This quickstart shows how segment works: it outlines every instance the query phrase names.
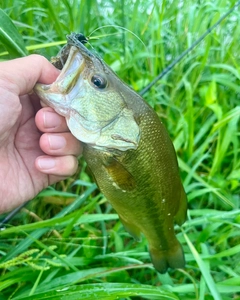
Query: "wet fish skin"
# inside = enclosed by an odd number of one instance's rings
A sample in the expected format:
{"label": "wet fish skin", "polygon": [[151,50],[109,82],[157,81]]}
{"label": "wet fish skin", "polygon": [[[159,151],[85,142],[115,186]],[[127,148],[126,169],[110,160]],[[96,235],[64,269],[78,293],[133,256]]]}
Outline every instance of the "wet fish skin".
{"label": "wet fish skin", "polygon": [[186,220],[187,202],[186,195],[181,182],[175,151],[166,129],[153,109],[135,92],[119,79],[115,73],[100,59],[94,55],[88,50],[71,34],[68,39],[68,57],[61,73],[57,80],[51,85],[37,85],[35,90],[45,104],[52,106],[55,110],[65,117],[70,130],[83,143],[83,154],[91,170],[100,189],[117,212],[126,230],[135,238],[139,240],[142,232],[146,237],[149,243],[149,250],[154,267],[161,273],[165,273],[169,268],[182,268],[185,264],[183,250],[175,235],[174,228],[175,221],[179,226]]}

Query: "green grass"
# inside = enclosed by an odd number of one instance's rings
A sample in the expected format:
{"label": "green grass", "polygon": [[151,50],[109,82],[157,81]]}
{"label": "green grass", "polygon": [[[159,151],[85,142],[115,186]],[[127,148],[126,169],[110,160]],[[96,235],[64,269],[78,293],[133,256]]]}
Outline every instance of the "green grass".
{"label": "green grass", "polygon": [[[170,270],[168,274],[160,275],[152,268],[145,238],[138,244],[126,233],[111,206],[97,189],[87,170],[85,162],[81,159],[78,174],[43,191],[19,213],[15,216],[6,229],[0,232],[0,299],[187,299],[240,299],[240,293],[240,147],[240,58],[239,54],[240,8],[238,8],[194,50],[149,91],[145,96],[146,101],[155,109],[167,127],[178,154],[181,175],[189,200],[188,221],[180,228],[176,228],[186,256],[186,268],[182,270]],[[0,14],[0,61],[31,53],[39,53],[49,58],[57,53],[71,31],[82,32],[91,38],[90,42],[95,51],[117,72],[122,79],[138,91],[153,79],[175,58],[195,41],[210,26],[233,5],[236,1],[191,1],[155,1],[151,0],[91,1],[30,1],[0,1],[3,10],[12,20],[16,27],[9,23],[5,15]]]}

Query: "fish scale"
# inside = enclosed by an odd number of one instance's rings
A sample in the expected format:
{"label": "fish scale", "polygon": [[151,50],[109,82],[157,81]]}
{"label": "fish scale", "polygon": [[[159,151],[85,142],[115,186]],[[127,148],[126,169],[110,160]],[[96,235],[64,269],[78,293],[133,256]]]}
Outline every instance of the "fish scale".
{"label": "fish scale", "polygon": [[154,267],[161,273],[165,273],[169,268],[183,268],[185,264],[183,250],[175,235],[174,228],[174,222],[180,225],[186,220],[187,200],[181,181],[174,147],[164,126],[154,110],[135,92],[123,82],[116,75],[102,60],[91,53],[77,38],[76,34],[72,33],[68,38],[68,44],[64,48],[64,59],[61,60],[61,53],[56,57],[55,62],[61,61],[65,62],[62,70],[55,82],[50,85],[36,84],[35,91],[44,103],[52,107],[59,113],[65,117],[70,130],[83,144],[83,155],[101,191],[110,202],[118,214],[126,230],[137,240],[141,240],[141,232],[145,235],[149,243],[150,254]]}

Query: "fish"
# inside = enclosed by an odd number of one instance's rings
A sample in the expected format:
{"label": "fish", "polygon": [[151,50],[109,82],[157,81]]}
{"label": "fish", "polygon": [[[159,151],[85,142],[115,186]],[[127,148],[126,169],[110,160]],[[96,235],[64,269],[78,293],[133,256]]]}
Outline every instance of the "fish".
{"label": "fish", "polygon": [[65,118],[70,131],[83,145],[83,155],[100,190],[116,211],[125,229],[137,240],[141,240],[143,234],[148,241],[151,260],[155,269],[162,274],[166,273],[169,268],[173,269],[184,268],[185,262],[183,249],[175,234],[174,224],[182,225],[186,221],[187,215],[187,197],[180,176],[176,153],[173,144],[165,127],[157,114],[142,97],[120,79],[110,67],[99,57],[85,47],[82,36],[72,32],[67,38],[67,43],[60,52],[54,62],[61,70],[60,74],[54,83],[48,85],[37,83],[34,90],[43,102]]}

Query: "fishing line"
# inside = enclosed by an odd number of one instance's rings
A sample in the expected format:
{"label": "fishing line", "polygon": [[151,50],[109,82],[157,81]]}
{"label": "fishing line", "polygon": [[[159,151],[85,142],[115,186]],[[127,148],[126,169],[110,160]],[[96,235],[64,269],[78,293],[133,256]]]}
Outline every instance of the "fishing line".
{"label": "fishing line", "polygon": [[143,95],[155,84],[164,76],[180,61],[198,45],[201,41],[219,25],[231,12],[240,5],[240,1],[238,1],[234,6],[219,19],[216,23],[206,30],[206,32],[198,39],[187,49],[181,54],[168,66],[151,82],[144,88],[138,93],[142,96]]}
{"label": "fishing line", "polygon": [[[144,43],[142,39],[135,34],[135,33],[128,29],[124,27],[117,25],[113,25],[114,24],[110,25],[105,25],[97,28],[91,32],[91,33],[88,37],[89,39],[91,35],[98,30],[102,29],[103,28],[107,28],[112,27],[120,29],[124,31],[126,31],[133,35],[136,38],[142,43],[145,48],[147,48],[146,44]],[[99,38],[97,37],[93,37],[95,38],[90,38],[92,39]]]}
{"label": "fishing line", "polygon": [[95,29],[88,35],[87,40],[88,46],[89,44],[91,48],[94,53],[101,61],[102,58],[98,55],[100,54],[96,52],[94,47],[93,47],[89,41],[90,40],[99,39],[103,39],[101,38],[117,35],[121,33],[119,32],[107,34],[103,34],[92,37],[92,34],[99,30],[103,28],[113,28],[111,27],[118,29],[122,29],[120,30],[125,31],[133,35],[144,47],[147,52],[147,46],[139,36],[137,35],[132,31],[122,26],[111,24],[112,25],[107,25],[101,26]]}

